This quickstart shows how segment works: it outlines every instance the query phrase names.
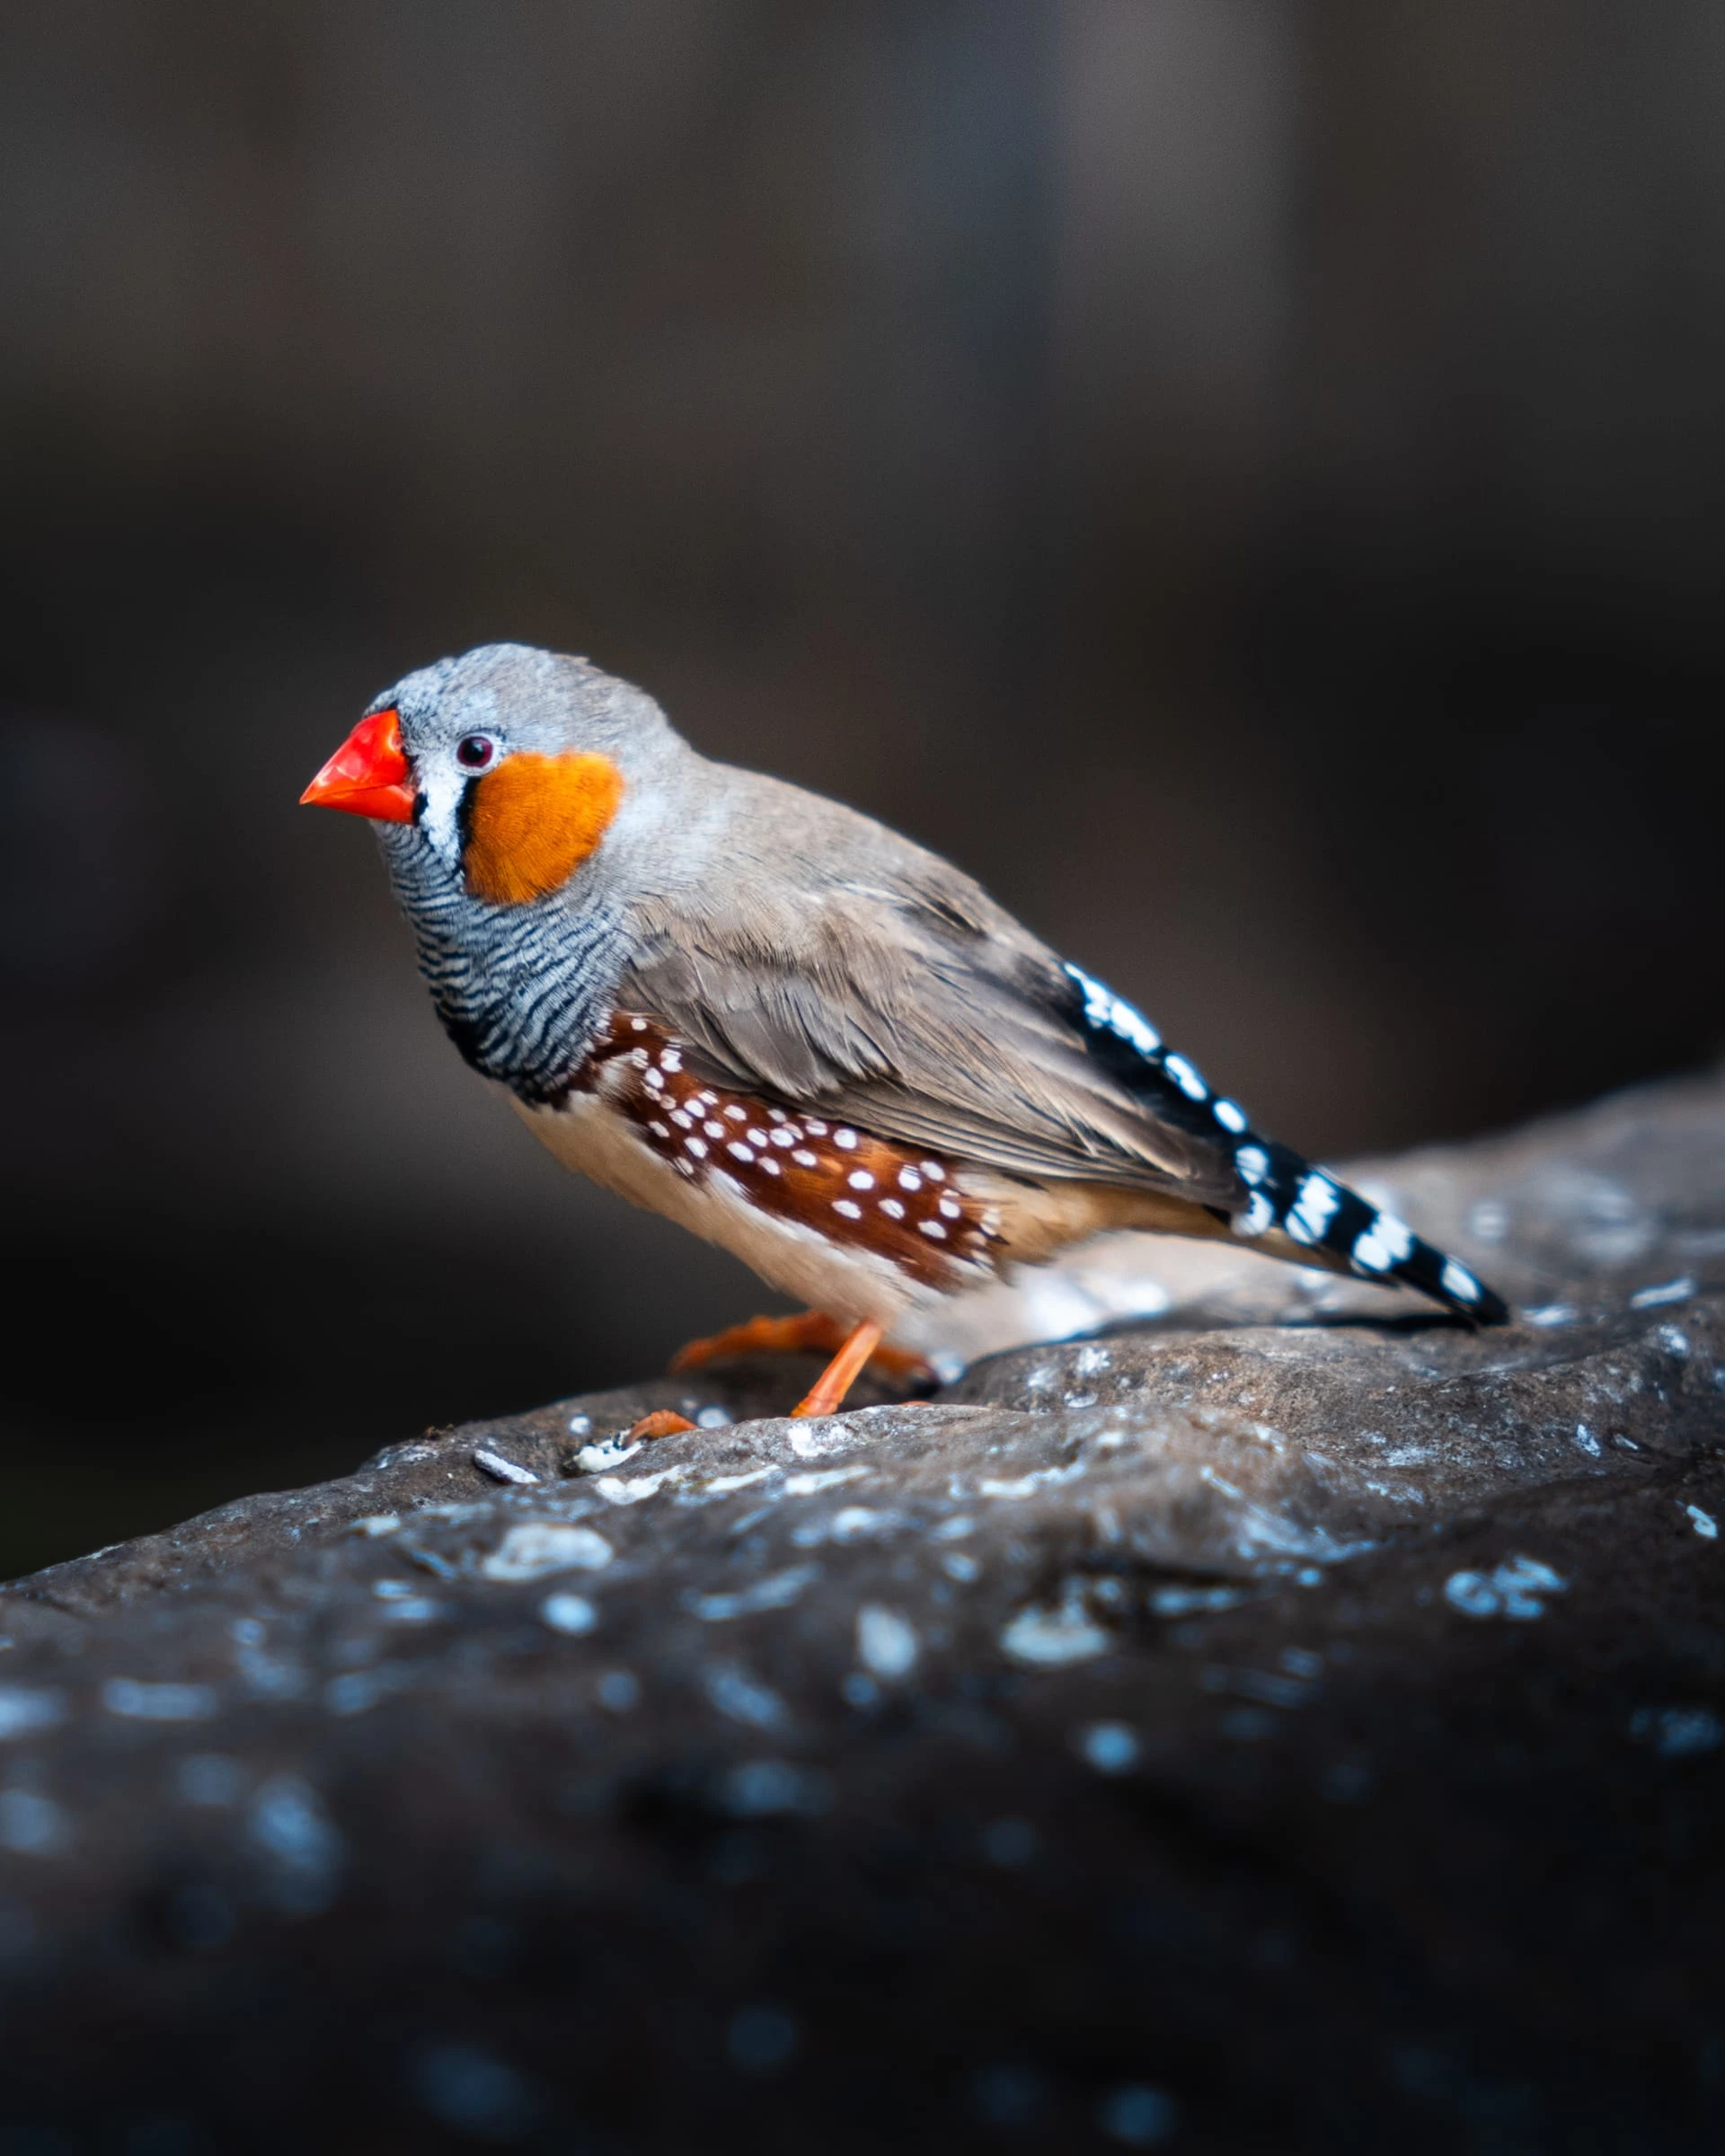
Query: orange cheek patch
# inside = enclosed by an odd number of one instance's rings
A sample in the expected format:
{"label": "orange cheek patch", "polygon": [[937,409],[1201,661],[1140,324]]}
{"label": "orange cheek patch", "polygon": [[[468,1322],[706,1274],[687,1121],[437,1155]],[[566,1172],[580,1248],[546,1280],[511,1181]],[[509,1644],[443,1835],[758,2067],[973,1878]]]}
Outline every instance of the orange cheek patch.
{"label": "orange cheek patch", "polygon": [[554,758],[524,752],[511,756],[474,783],[463,864],[470,892],[480,899],[496,905],[524,905],[557,890],[594,850],[615,817],[625,788],[622,773],[607,758],[596,754],[569,754]]}

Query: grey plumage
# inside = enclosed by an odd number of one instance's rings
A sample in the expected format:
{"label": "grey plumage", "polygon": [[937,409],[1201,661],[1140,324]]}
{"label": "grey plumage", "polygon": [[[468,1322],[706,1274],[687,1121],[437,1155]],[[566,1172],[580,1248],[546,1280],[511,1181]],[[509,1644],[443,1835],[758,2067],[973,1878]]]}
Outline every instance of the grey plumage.
{"label": "grey plumage", "polygon": [[[1146,1224],[1208,1236],[1235,1229],[1275,1253],[1410,1284],[1468,1316],[1498,1316],[1502,1306],[1468,1274],[1293,1154],[1263,1140],[1127,1006],[1048,949],[958,869],[859,813],[773,779],[709,762],[679,738],[649,698],[580,660],[494,645],[406,677],[371,708],[394,707],[421,791],[414,824],[381,826],[388,862],[443,1020],[472,1062],[533,1104],[571,1087],[614,1010],[648,1013],[716,1085],[950,1158],[998,1201],[1004,1256],[1039,1256],[1103,1224]],[[480,728],[504,755],[602,755],[623,774],[623,800],[601,842],[557,889],[528,905],[493,905],[473,895],[462,866],[469,789],[456,764],[455,744]]]}

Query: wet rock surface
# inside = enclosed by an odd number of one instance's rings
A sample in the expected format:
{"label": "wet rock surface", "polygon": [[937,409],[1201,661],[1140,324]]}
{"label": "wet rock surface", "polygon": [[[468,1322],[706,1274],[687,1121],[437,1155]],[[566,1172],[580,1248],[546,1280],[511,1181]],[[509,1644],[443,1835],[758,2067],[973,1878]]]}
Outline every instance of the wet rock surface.
{"label": "wet rock surface", "polygon": [[[1725,2119],[1725,1084],[1654,1089],[1499,1142],[1371,1167],[1366,1179],[1517,1302],[1515,1328],[1479,1336],[1363,1289],[1229,1254],[1145,1243],[1101,1252],[978,1322],[1022,1333],[1056,1301],[1162,1314],[984,1359],[928,1402],[888,1396],[818,1423],[786,1419],[806,1367],[743,1363],[396,1445],[341,1482],[261,1498],[15,1583],[0,1595],[0,2150],[866,2150],[898,2146],[1218,2149],[1713,2150]],[[632,1452],[608,1441],[641,1411],[671,1404],[703,1427]]]}

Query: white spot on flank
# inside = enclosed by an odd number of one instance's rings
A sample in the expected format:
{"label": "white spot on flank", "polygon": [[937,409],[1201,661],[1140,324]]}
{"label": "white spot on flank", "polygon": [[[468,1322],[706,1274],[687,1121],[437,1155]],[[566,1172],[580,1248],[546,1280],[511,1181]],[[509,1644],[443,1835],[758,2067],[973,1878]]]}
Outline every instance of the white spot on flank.
{"label": "white spot on flank", "polygon": [[756,1157],[754,1152],[746,1144],[737,1141],[733,1141],[729,1144],[727,1150],[737,1159],[745,1163],[753,1163]]}
{"label": "white spot on flank", "polygon": [[923,1187],[923,1179],[914,1169],[907,1167],[900,1168],[898,1178],[898,1185],[907,1191],[915,1192],[919,1191]]}
{"label": "white spot on flank", "polygon": [[900,1200],[889,1197],[880,1199],[880,1208],[888,1216],[896,1220],[902,1220],[905,1216],[905,1208]]}
{"label": "white spot on flank", "polygon": [[647,1030],[647,1021],[640,1016],[632,1020],[632,1029],[638,1032]]}
{"label": "white spot on flank", "polygon": [[1442,1286],[1446,1292],[1457,1299],[1469,1302],[1479,1299],[1480,1285],[1469,1272],[1453,1259],[1446,1260],[1440,1277]]}
{"label": "white spot on flank", "polygon": [[768,1135],[765,1132],[751,1127],[745,1134],[751,1144],[757,1147],[764,1147],[769,1142]]}
{"label": "white spot on flank", "polygon": [[710,1119],[703,1123],[703,1128],[708,1137],[717,1140],[724,1139],[726,1134],[723,1124],[715,1119]]}
{"label": "white spot on flank", "polygon": [[925,1220],[918,1224],[920,1232],[930,1238],[937,1240],[945,1240],[947,1236],[947,1230],[940,1222],[933,1220]]}
{"label": "white spot on flank", "polygon": [[782,1148],[788,1148],[795,1143],[794,1135],[791,1129],[781,1124],[769,1133],[770,1141],[774,1144]]}
{"label": "white spot on flank", "polygon": [[947,1219],[957,1219],[961,1216],[962,1207],[957,1200],[943,1197],[939,1202],[939,1213]]}
{"label": "white spot on flank", "polygon": [[1245,1146],[1238,1149],[1235,1154],[1235,1167],[1242,1179],[1250,1185],[1254,1185],[1268,1174],[1269,1170],[1269,1155],[1258,1146]]}
{"label": "white spot on flank", "polygon": [[668,1127],[657,1119],[650,1121],[648,1127],[652,1134],[663,1140],[668,1140],[670,1134]]}
{"label": "white spot on flank", "polygon": [[919,1163],[921,1173],[930,1180],[937,1183],[945,1180],[945,1171],[938,1162],[925,1160]]}
{"label": "white spot on flank", "polygon": [[816,1153],[805,1149],[798,1149],[792,1153],[792,1159],[799,1164],[808,1168],[815,1168],[819,1164]]}
{"label": "white spot on flank", "polygon": [[723,1111],[726,1117],[738,1121],[746,1121],[748,1112],[740,1106],[730,1103]]}
{"label": "white spot on flank", "polygon": [[826,1123],[812,1118],[807,1118],[805,1127],[810,1135],[820,1136],[827,1135],[828,1127]]}
{"label": "white spot on flank", "polygon": [[1226,1129],[1237,1135],[1245,1132],[1248,1119],[1239,1107],[1231,1100],[1218,1099],[1214,1105],[1212,1111],[1216,1120]]}
{"label": "white spot on flank", "polygon": [[686,1176],[693,1177],[695,1171],[694,1163],[685,1157],[677,1156],[673,1164],[677,1171]]}
{"label": "white spot on flank", "polygon": [[661,1052],[659,1059],[660,1068],[667,1073],[675,1073],[680,1071],[682,1067],[680,1056],[675,1049],[668,1048]]}
{"label": "white spot on flank", "polygon": [[1202,1100],[1208,1097],[1208,1089],[1203,1079],[1185,1058],[1177,1055],[1170,1055],[1165,1059],[1163,1067],[1188,1097],[1195,1100]]}
{"label": "white spot on flank", "polygon": [[769,1155],[762,1157],[760,1164],[766,1174],[776,1177],[781,1173],[779,1163]]}
{"label": "white spot on flank", "polygon": [[680,1128],[686,1131],[693,1127],[693,1118],[680,1109],[673,1109],[670,1112],[670,1120]]}
{"label": "white spot on flank", "polygon": [[840,1128],[833,1134],[835,1144],[842,1149],[854,1151],[859,1141],[855,1132],[847,1128]]}
{"label": "white spot on flank", "polygon": [[842,1198],[833,1201],[833,1209],[841,1215],[854,1220],[861,1218],[861,1207],[852,1200]]}
{"label": "white spot on flank", "polygon": [[707,1153],[707,1145],[702,1138],[692,1135],[685,1140],[686,1151],[697,1159],[704,1158]]}
{"label": "white spot on flank", "polygon": [[861,1190],[871,1188],[874,1185],[875,1178],[869,1171],[858,1169],[852,1171],[847,1178],[847,1182],[851,1188]]}

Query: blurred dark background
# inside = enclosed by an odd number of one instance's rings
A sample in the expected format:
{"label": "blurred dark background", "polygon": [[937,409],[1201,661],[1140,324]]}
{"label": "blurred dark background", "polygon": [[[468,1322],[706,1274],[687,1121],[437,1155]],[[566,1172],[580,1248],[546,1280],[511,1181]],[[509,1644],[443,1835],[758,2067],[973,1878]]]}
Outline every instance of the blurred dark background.
{"label": "blurred dark background", "polygon": [[701,747],[844,796],[957,857],[1053,941],[1113,981],[1287,1138],[1326,1157],[1479,1130],[1712,1054],[1723,971],[1718,571],[1725,529],[1725,20],[1716,6],[1260,0],[15,0],[0,13],[0,972],[8,1019],[1,1170],[11,1262],[0,1568],[16,1571],[253,1489],[341,1471],[386,1439],[651,1369],[678,1340],[762,1305],[741,1268],[563,1176],[441,1040],[363,828],[296,809],[296,792],[378,687],[430,657],[500,637],[577,649],[651,688]]}

